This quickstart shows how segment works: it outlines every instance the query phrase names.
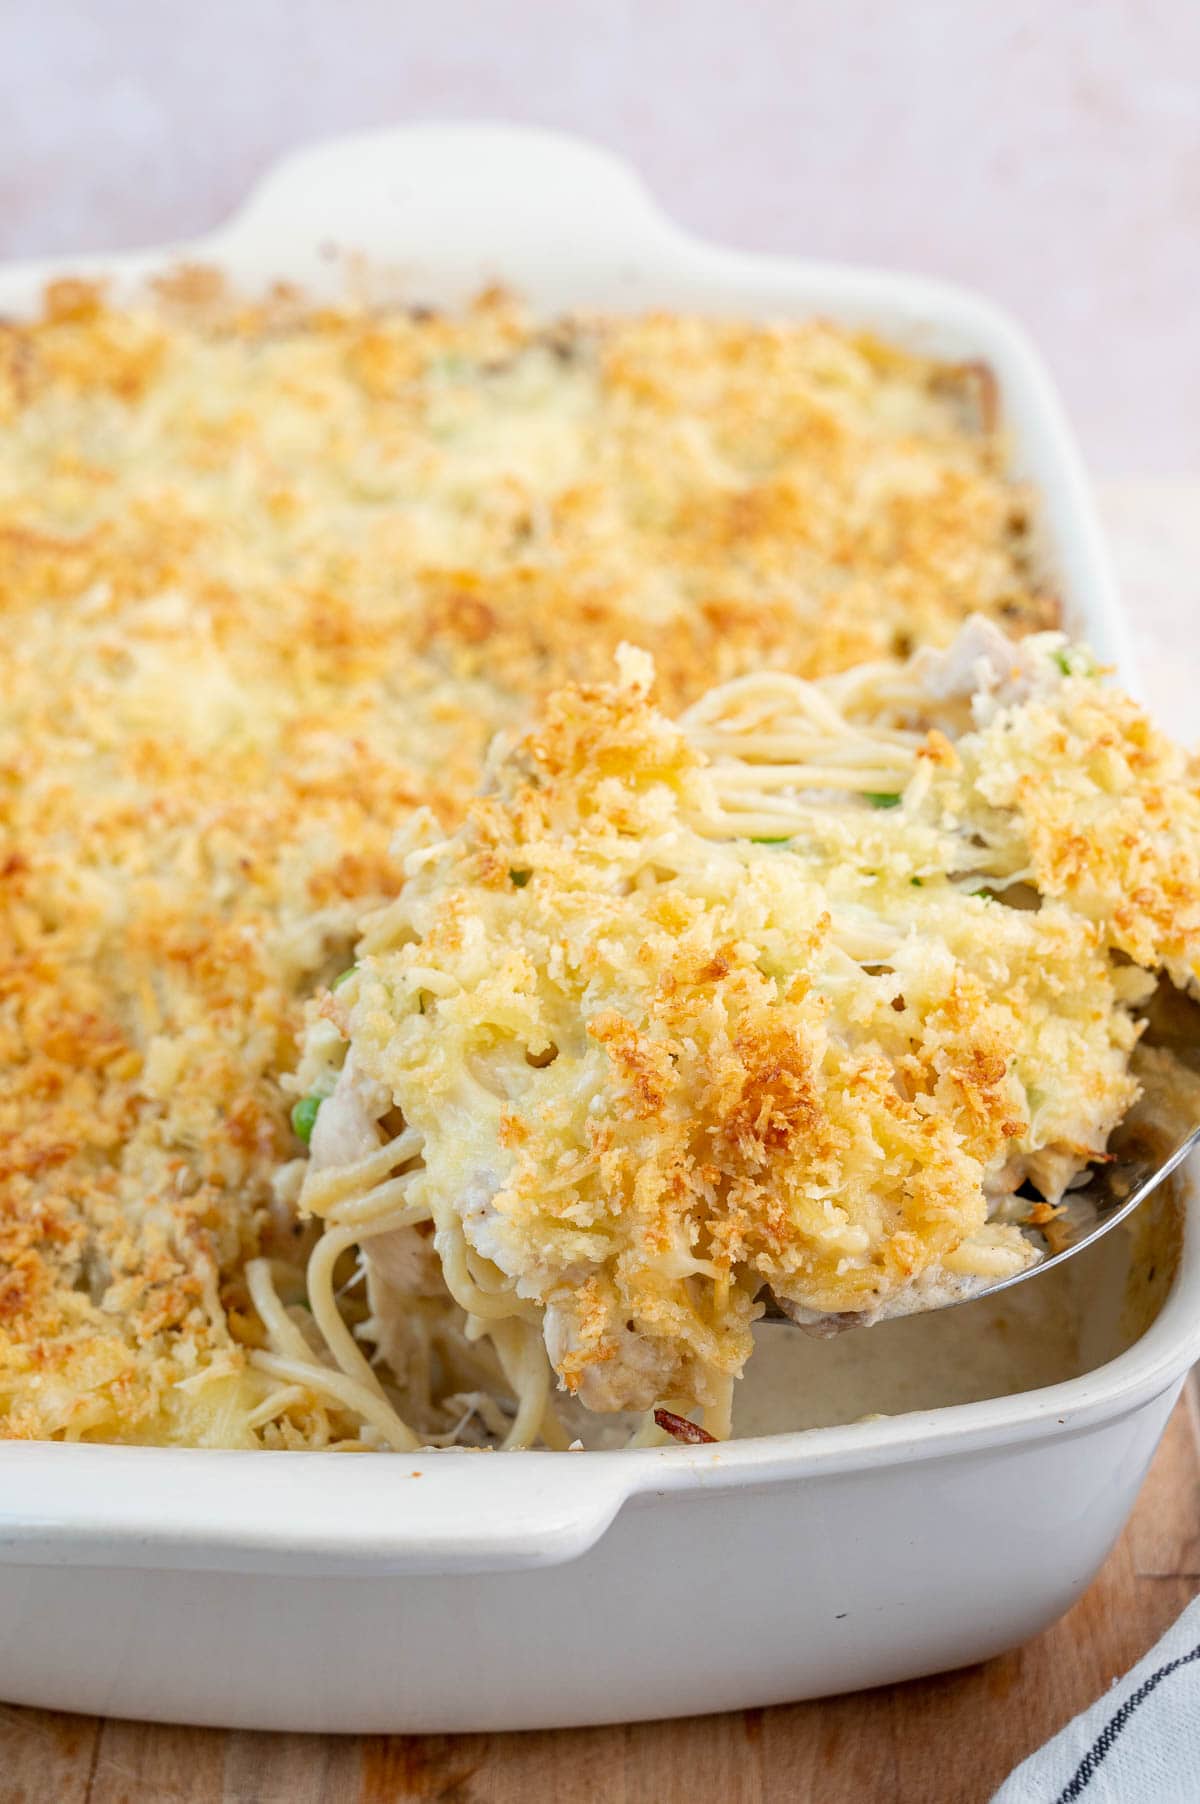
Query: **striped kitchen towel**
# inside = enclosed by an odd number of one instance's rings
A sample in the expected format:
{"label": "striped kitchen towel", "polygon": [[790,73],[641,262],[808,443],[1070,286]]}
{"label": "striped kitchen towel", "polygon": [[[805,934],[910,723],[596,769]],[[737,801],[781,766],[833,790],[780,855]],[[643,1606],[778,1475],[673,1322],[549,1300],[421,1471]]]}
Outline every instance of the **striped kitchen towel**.
{"label": "striped kitchen towel", "polygon": [[1097,1702],[1015,1770],[994,1796],[993,1804],[1131,1804],[1200,1804],[1200,1602],[1198,1598],[1149,1654]]}

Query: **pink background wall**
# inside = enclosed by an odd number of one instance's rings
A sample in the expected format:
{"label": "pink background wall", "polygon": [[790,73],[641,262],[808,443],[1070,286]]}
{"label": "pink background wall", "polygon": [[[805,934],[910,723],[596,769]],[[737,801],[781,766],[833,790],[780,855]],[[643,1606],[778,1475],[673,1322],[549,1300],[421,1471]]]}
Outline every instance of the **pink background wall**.
{"label": "pink background wall", "polygon": [[1033,330],[1064,388],[1093,466],[1100,474],[1200,471],[1200,2],[1190,0],[696,0],[199,0],[0,0],[0,256],[121,245],[189,234],[215,223],[279,151],[312,136],[407,118],[493,116],[577,129],[636,160],[668,208],[693,227],[732,243],[909,266],[978,285],[1015,310]]}

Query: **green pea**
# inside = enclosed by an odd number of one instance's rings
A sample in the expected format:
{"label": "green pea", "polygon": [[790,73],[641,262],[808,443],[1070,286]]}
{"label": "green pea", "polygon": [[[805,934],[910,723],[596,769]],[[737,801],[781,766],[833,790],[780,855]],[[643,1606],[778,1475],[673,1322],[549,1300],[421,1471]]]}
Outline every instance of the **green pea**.
{"label": "green pea", "polygon": [[291,1124],[294,1132],[305,1144],[309,1143],[322,1101],[318,1095],[310,1094],[298,1100],[293,1107],[291,1113]]}

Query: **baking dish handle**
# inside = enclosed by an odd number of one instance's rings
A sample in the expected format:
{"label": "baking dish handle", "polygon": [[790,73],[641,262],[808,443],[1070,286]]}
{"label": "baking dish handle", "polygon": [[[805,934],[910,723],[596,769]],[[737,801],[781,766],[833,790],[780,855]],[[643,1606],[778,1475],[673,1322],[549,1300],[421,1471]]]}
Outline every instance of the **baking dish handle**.
{"label": "baking dish handle", "polygon": [[249,1453],[88,1445],[0,1443],[0,1563],[337,1575],[518,1570],[554,1565],[577,1558],[601,1539],[629,1492],[624,1464],[560,1454],[423,1453],[365,1458],[320,1453]]}
{"label": "baking dish handle", "polygon": [[[267,175],[232,219],[202,248],[242,269],[262,263],[264,276],[280,267],[280,245],[287,245],[289,274],[309,283],[345,255],[359,254],[414,289],[428,269],[443,292],[449,271],[473,284],[532,258],[578,269],[592,265],[606,269],[651,247],[684,240],[629,165],[602,148],[550,132],[500,124],[446,124],[408,126],[339,138],[288,156]],[[305,249],[312,268],[297,270],[297,251]]]}

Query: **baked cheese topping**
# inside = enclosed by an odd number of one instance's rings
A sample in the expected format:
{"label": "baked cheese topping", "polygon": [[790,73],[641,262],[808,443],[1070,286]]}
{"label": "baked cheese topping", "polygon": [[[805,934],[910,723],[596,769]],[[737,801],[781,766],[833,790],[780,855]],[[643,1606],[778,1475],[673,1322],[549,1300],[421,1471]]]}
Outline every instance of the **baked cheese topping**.
{"label": "baked cheese topping", "polygon": [[[0,693],[0,1434],[242,1445],[358,1444],[361,1411],[296,1385],[286,1403],[251,1361],[268,1341],[245,1272],[259,1254],[303,1267],[308,1233],[271,1180],[298,1144],[279,1077],[292,1067],[303,998],[348,962],[358,919],[399,887],[392,833],[422,804],[452,826],[475,788],[490,735],[519,722],[548,687],[605,675],[622,637],[652,649],[669,705],[683,707],[717,677],[771,665],[811,674],[950,634],[968,608],[1034,626],[1054,611],[1030,564],[1029,497],[1009,479],[980,373],[949,369],[821,323],[769,327],[665,316],[538,323],[507,297],[489,294],[462,316],[312,307],[284,294],[251,306],[222,296],[213,278],[191,271],[143,306],[115,308],[82,283],[56,283],[39,320],[0,323]],[[473,1396],[498,1376],[486,1358],[453,1380]],[[284,1301],[304,1323],[299,1279]]]}

